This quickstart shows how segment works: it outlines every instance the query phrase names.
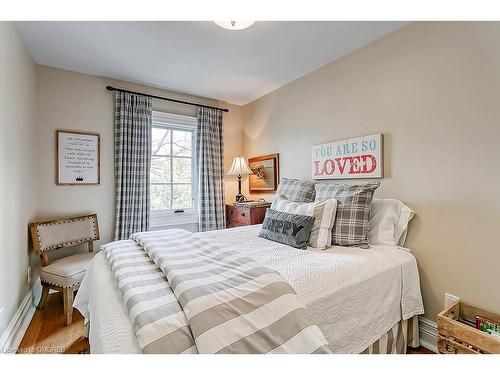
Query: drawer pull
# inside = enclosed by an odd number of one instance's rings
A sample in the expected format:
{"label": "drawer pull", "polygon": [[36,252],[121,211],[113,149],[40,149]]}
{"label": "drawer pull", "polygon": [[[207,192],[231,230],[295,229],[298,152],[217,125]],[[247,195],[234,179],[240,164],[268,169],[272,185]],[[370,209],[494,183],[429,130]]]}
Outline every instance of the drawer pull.
{"label": "drawer pull", "polygon": [[244,217],[245,217],[245,213],[241,213],[241,216]]}

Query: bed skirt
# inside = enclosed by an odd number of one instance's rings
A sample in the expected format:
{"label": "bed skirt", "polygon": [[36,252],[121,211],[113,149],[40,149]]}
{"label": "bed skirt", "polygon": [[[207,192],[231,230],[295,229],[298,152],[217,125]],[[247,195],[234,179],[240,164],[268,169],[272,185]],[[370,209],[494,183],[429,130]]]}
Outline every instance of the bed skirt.
{"label": "bed skirt", "polygon": [[361,354],[406,354],[407,348],[408,346],[413,347],[419,347],[419,340],[418,316],[415,316],[407,320],[402,320],[397,323],[387,332],[383,335],[375,342],[363,351]]}
{"label": "bed skirt", "polygon": [[[361,354],[406,354],[408,346],[414,348],[420,347],[419,339],[418,316],[414,316],[408,320],[402,320],[397,323],[387,332],[383,335],[374,343],[364,350]],[[84,333],[85,339],[89,337],[90,322],[87,322],[84,327]],[[86,354],[90,354],[90,347],[88,347]]]}
{"label": "bed skirt", "polygon": [[[418,348],[420,345],[420,341],[418,331],[418,316],[415,316],[407,320],[401,320],[394,325],[390,330],[385,333],[376,341],[367,348],[360,353],[362,354],[406,354],[406,349],[408,346],[412,348]],[[84,327],[84,333],[85,339],[89,337],[90,322],[87,322]],[[90,354],[90,345],[85,353],[86,354]]]}
{"label": "bed skirt", "polygon": [[[414,316],[408,320],[402,320],[397,323],[387,332],[374,343],[364,350],[361,354],[406,354],[407,346],[415,348],[420,346],[419,339],[418,316]],[[89,338],[90,321],[84,327],[84,334],[85,338]],[[86,354],[90,354],[90,346],[85,353]]]}

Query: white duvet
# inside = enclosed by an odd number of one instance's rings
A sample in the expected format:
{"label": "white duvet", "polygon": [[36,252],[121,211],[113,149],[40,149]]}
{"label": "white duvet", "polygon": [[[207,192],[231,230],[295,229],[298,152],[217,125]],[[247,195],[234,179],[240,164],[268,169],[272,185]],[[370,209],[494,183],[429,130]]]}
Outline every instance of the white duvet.
{"label": "white duvet", "polygon": [[[277,271],[290,283],[311,313],[313,318],[322,330],[334,353],[359,353],[374,342],[400,320],[424,313],[416,261],[409,251],[392,246],[373,246],[368,249],[335,246],[327,250],[299,250],[258,237],[260,225],[210,232],[198,233],[197,235],[215,240],[221,245],[233,248],[252,257],[259,262]],[[89,339],[92,353],[141,353],[127,314],[111,273],[101,254],[96,254],[77,295],[74,305],[85,317],[86,323],[90,320]]]}

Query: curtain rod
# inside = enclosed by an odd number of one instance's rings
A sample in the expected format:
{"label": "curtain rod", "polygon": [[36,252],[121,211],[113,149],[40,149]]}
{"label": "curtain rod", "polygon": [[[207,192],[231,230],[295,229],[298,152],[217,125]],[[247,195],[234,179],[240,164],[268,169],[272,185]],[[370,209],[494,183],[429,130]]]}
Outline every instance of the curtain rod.
{"label": "curtain rod", "polygon": [[111,92],[115,91],[127,93],[132,94],[140,95],[156,99],[158,99],[188,105],[199,107],[215,109],[220,110],[224,112],[228,112],[230,111],[226,108],[221,108],[205,105],[190,102],[174,99],[163,97],[137,92],[132,91],[113,87],[108,85],[106,89]]}

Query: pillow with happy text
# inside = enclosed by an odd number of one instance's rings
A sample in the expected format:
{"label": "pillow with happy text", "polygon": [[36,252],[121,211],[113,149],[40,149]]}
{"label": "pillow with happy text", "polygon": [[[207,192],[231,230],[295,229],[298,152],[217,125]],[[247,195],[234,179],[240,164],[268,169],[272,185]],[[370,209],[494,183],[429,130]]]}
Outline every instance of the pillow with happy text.
{"label": "pillow with happy text", "polygon": [[301,249],[307,249],[307,245],[315,219],[315,217],[276,211],[270,208],[266,211],[266,214],[259,237]]}

